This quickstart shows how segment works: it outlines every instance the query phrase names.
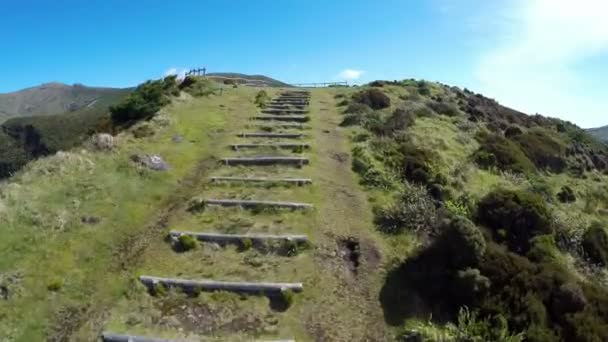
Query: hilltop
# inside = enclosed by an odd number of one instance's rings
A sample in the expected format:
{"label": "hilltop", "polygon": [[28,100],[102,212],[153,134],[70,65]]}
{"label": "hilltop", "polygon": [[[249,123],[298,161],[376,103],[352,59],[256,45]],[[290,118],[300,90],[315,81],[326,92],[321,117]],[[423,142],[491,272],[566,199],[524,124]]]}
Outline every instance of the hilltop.
{"label": "hilltop", "polygon": [[73,112],[86,109],[107,106],[107,102],[114,102],[114,99],[124,95],[129,90],[111,88],[89,87],[80,84],[70,85],[56,83],[48,83],[14,92],[10,93],[0,94],[0,120],[2,121],[9,118],[18,117],[52,115],[68,112]]}
{"label": "hilltop", "polygon": [[[106,144],[74,143],[74,148],[36,160],[0,184],[0,292],[6,305],[0,305],[0,337],[10,341],[96,340],[104,331],[161,338],[242,341],[294,338],[299,341],[608,341],[608,219],[608,147],[574,124],[550,117],[530,116],[468,90],[419,80],[377,81],[364,86],[310,89],[253,88],[196,78],[180,82],[170,77],[142,84],[110,108],[96,131],[112,134]],[[140,276],[243,282],[284,282],[295,289],[256,295],[250,293],[208,292],[201,286],[182,287],[160,282],[144,284]],[[241,208],[217,208],[218,199],[228,204],[243,200]],[[278,209],[275,203],[304,204],[304,209]],[[299,244],[287,236],[304,237],[309,243]],[[235,238],[218,243],[216,234]],[[260,156],[273,156],[274,161],[254,159]],[[267,165],[277,160],[287,164]],[[280,240],[266,243],[269,236]]]}
{"label": "hilltop", "polygon": [[250,75],[239,73],[224,73],[219,72],[215,73],[208,73],[207,76],[214,78],[221,82],[228,81],[234,81],[238,83],[248,83],[259,86],[278,87],[290,87],[290,85],[281,81],[262,75]]}

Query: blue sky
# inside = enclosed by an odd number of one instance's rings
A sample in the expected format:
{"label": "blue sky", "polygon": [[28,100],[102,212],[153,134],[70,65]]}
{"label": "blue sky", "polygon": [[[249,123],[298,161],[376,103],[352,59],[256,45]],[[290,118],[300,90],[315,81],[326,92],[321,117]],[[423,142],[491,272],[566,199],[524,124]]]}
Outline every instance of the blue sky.
{"label": "blue sky", "polygon": [[264,74],[289,82],[311,82],[346,79],[358,83],[379,79],[424,78],[475,90],[520,110],[565,118],[586,127],[608,124],[608,19],[608,3],[604,0],[335,0],[235,0],[227,1],[181,0],[171,1],[149,0],[3,0],[0,4],[0,26],[3,48],[0,54],[0,92],[7,92],[51,81],[121,87],[135,85],[147,79],[160,77],[169,71],[177,71],[196,66],[205,66],[211,71],[229,71]]}

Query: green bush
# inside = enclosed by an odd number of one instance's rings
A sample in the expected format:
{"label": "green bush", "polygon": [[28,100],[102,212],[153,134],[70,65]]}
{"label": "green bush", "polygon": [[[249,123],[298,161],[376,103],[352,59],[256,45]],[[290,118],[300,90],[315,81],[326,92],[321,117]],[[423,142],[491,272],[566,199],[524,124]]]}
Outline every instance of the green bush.
{"label": "green bush", "polygon": [[254,103],[259,107],[261,108],[265,108],[267,105],[267,103],[270,99],[270,97],[265,90],[260,90],[256,95]]}
{"label": "green bush", "polygon": [[561,188],[561,189],[557,196],[560,202],[565,203],[571,203],[576,201],[576,196],[573,189],[566,185]]}
{"label": "green bush", "polygon": [[375,223],[380,231],[387,234],[399,234],[407,230],[428,235],[433,234],[437,226],[438,218],[438,213],[434,202],[429,196],[423,187],[412,187],[404,192],[393,204],[386,207],[375,209]]}
{"label": "green bush", "polygon": [[148,119],[155,115],[162,107],[170,104],[170,97],[175,95],[180,92],[177,86],[175,76],[169,76],[162,80],[152,81],[148,81],[140,85],[131,93],[127,96],[118,104],[110,107],[111,118],[115,126],[130,126],[139,121]]}
{"label": "green bush", "polygon": [[384,121],[379,119],[379,123],[373,127],[367,128],[372,132],[377,135],[386,135],[390,136],[400,131],[402,131],[412,126],[415,122],[416,116],[414,112],[410,110],[406,110],[401,108],[398,108],[388,117]]}
{"label": "green bush", "polygon": [[524,133],[523,132],[518,126],[509,126],[504,132],[505,137],[510,138],[518,136]]}
{"label": "green bush", "polygon": [[285,310],[289,308],[294,304],[295,300],[295,295],[293,291],[291,290],[282,290],[280,293],[280,299]]}
{"label": "green bush", "polygon": [[215,88],[212,81],[206,78],[199,77],[187,76],[182,82],[179,86],[179,89],[184,91],[195,97],[202,97],[211,95],[215,93]]}
{"label": "green bush", "polygon": [[459,116],[460,112],[458,108],[455,104],[447,102],[441,101],[442,102],[434,101],[429,101],[426,105],[436,113],[441,115],[445,115],[451,117]]}
{"label": "green bush", "polygon": [[459,270],[477,266],[481,260],[486,250],[486,244],[483,235],[477,226],[466,218],[457,216],[447,219],[445,219],[440,229],[441,233],[434,246],[450,257],[447,262],[450,269]]}
{"label": "green bush", "polygon": [[486,167],[495,166],[505,171],[509,171],[519,173],[530,173],[535,171],[535,166],[529,158],[524,154],[519,145],[500,135],[487,133],[482,133],[477,136],[481,148],[473,155],[474,159],[480,167]]}
{"label": "green bush", "polygon": [[180,235],[178,239],[179,245],[182,251],[189,251],[197,248],[198,246],[198,242],[196,238],[190,235]]}
{"label": "green bush", "polygon": [[353,94],[352,98],[355,102],[366,105],[375,110],[381,109],[389,107],[391,103],[390,98],[386,95],[380,90],[376,88],[373,88],[360,91],[354,94]]}
{"label": "green bush", "polygon": [[247,251],[253,248],[253,242],[251,239],[247,238],[242,238],[239,245],[239,250],[242,251]]}
{"label": "green bush", "polygon": [[555,172],[561,172],[565,169],[567,165],[565,157],[566,146],[556,138],[552,137],[546,130],[540,129],[531,130],[523,134],[513,137],[524,153],[538,168],[545,169]]}
{"label": "green bush", "polygon": [[47,285],[47,290],[52,292],[56,292],[60,291],[63,286],[63,280],[61,279],[55,279],[48,283]]}
{"label": "green bush", "polygon": [[582,245],[585,255],[591,262],[604,266],[608,265],[608,234],[603,226],[599,223],[593,223],[583,236]]}
{"label": "green bush", "polygon": [[477,222],[489,228],[493,231],[495,239],[501,242],[505,241],[511,250],[519,253],[523,253],[527,252],[530,246],[530,239],[536,235],[549,234],[553,232],[551,217],[549,210],[540,196],[529,192],[505,190],[500,189],[492,192],[485,196],[479,203],[477,213]]}
{"label": "green bush", "polygon": [[400,145],[400,150],[402,157],[401,166],[402,178],[410,182],[423,185],[427,185],[432,179],[433,172],[431,170],[430,165],[433,158],[431,152],[421,149],[410,143],[404,143]]}

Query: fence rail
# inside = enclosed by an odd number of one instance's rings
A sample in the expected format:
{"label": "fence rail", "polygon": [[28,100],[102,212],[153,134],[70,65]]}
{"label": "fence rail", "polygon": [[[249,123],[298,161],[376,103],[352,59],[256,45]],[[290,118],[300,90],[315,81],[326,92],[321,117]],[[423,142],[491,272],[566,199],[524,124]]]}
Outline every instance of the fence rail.
{"label": "fence rail", "polygon": [[336,86],[348,86],[348,82],[344,81],[342,82],[329,82],[309,83],[301,83],[291,84],[292,86],[297,87],[317,87]]}

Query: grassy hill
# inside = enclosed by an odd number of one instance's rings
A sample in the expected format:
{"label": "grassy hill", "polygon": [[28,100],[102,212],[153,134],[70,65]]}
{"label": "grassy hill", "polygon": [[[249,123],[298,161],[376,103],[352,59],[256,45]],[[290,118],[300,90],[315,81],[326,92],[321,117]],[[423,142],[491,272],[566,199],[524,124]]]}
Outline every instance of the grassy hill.
{"label": "grassy hill", "polygon": [[[181,87],[168,80],[144,84],[112,110],[112,120],[118,120],[117,145],[111,152],[81,147],[36,160],[0,185],[0,296],[0,339],[11,341],[92,341],[105,331],[178,339],[247,341],[293,338],[299,341],[608,341],[608,234],[606,230],[608,206],[608,148],[568,121],[524,114],[467,90],[422,81],[376,82],[360,87],[311,89],[308,123],[293,129],[250,120],[260,88],[226,86],[223,92],[212,91],[223,83]],[[303,293],[282,292],[278,298],[193,290],[186,293],[162,286],[144,287],[137,278],[140,274],[192,279],[303,282]],[[247,239],[228,245],[169,238],[169,230],[226,233],[305,234],[312,244],[306,247],[258,245]],[[272,139],[237,137],[240,132],[304,133],[300,141],[310,143],[309,149],[251,151],[230,149],[229,144],[247,142],[268,143]],[[217,208],[201,204],[209,198],[286,200],[312,204],[314,208],[305,212],[259,208]],[[308,157],[308,166],[227,167],[220,158],[263,154]],[[241,176],[311,178],[312,184],[302,186],[240,183],[220,184],[209,180],[211,176]],[[151,171],[132,156],[160,155],[170,167],[164,172]],[[270,98],[278,97],[282,89],[264,88]]]}
{"label": "grassy hill", "polygon": [[[15,99],[20,99],[22,105],[30,106],[31,111],[12,113],[18,117],[10,118],[1,125],[0,140],[6,142],[0,145],[0,178],[4,178],[17,171],[29,161],[62,150],[67,150],[80,144],[92,133],[103,120],[109,120],[109,106],[118,103],[130,90],[105,89],[101,88],[90,88],[78,86],[51,85],[22,91],[27,95],[15,93],[10,96]],[[42,114],[33,114],[48,110],[58,109],[67,103],[80,103],[66,112],[50,112]],[[45,104],[45,100],[51,101]]]}
{"label": "grassy hill", "polygon": [[607,142],[608,142],[608,126],[603,126],[605,127],[602,127],[591,129],[588,130],[589,133],[594,136],[600,140]]}
{"label": "grassy hill", "polygon": [[122,96],[129,91],[120,89],[108,88],[89,87],[77,84],[72,86],[59,83],[49,83],[11,93],[4,94],[0,94],[0,121],[14,117],[18,117],[52,115],[68,112],[73,112],[90,108],[96,108],[107,107],[107,102],[113,102],[116,97]]}

